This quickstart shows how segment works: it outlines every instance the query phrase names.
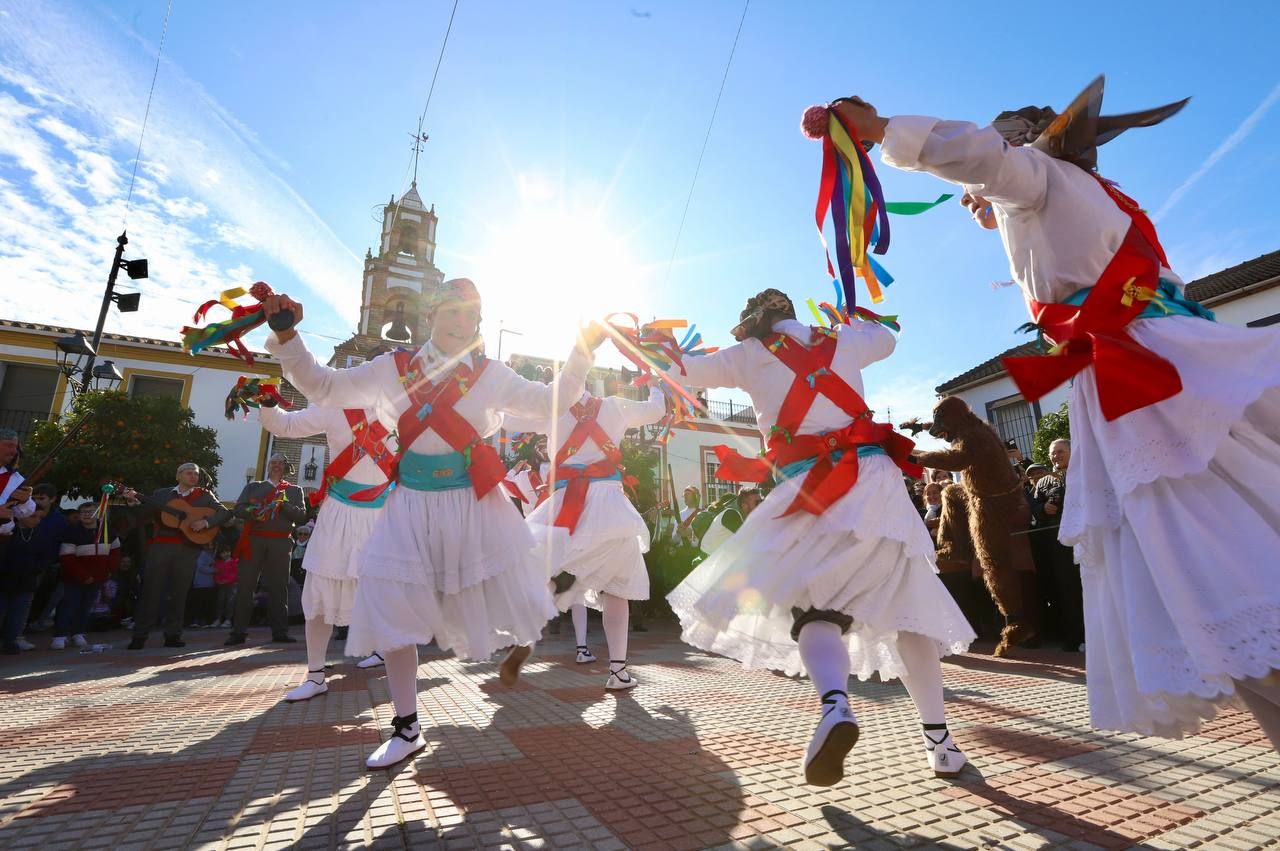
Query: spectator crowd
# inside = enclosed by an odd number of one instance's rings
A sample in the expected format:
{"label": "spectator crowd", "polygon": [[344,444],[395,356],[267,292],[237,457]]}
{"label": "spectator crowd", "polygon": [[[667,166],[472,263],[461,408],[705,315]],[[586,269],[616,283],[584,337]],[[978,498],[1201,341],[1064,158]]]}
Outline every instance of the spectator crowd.
{"label": "spectator crowd", "polygon": [[[49,649],[95,649],[90,634],[118,629],[132,630],[131,650],[143,647],[151,630],[163,631],[166,646],[181,648],[184,629],[234,629],[237,608],[243,598],[249,624],[271,623],[274,641],[291,640],[279,619],[280,610],[300,615],[301,558],[313,527],[314,510],[302,497],[289,506],[284,542],[293,559],[280,567],[289,583],[284,591],[266,579],[243,582],[241,566],[246,525],[267,525],[262,505],[242,498],[230,512],[194,486],[200,473],[194,464],[183,464],[177,472],[178,487],[160,489],[145,503],[129,491],[105,502],[86,501],[67,508],[54,485],[41,481],[30,489],[35,511],[19,517],[11,506],[0,507],[0,648],[7,656],[35,649],[45,640]],[[179,496],[198,506],[192,495],[206,499],[221,522],[208,528],[210,540],[198,544],[161,522],[156,504]],[[0,440],[0,457],[17,442]]]}

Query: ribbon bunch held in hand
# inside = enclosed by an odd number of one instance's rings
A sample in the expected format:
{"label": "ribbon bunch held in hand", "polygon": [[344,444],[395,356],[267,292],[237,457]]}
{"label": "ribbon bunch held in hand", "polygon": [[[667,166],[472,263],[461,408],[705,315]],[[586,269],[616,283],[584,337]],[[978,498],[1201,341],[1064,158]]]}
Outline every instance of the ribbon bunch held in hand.
{"label": "ribbon bunch held in hand", "polygon": [[[831,106],[811,106],[805,111],[801,125],[803,134],[812,139],[821,139],[823,146],[823,163],[815,217],[820,239],[826,252],[828,274],[840,281],[846,303],[856,304],[853,279],[862,276],[874,304],[883,300],[882,285],[886,287],[894,280],[870,254],[886,254],[890,243],[889,214],[916,215],[937,206],[953,196],[945,194],[932,203],[918,202],[885,203],[880,182],[856,128],[846,123]],[[837,277],[823,233],[828,208],[834,225],[839,273]]]}
{"label": "ribbon bunch held in hand", "polygon": [[[202,322],[211,308],[220,305],[232,312],[228,320],[210,323],[202,327],[185,326],[181,331],[183,348],[195,355],[215,345],[225,345],[230,353],[250,365],[254,363],[252,353],[244,346],[241,337],[268,321],[262,303],[274,293],[267,283],[260,281],[247,288],[237,287],[223,291],[218,297],[203,304],[195,313],[193,322]],[[271,326],[278,331],[292,326],[293,318],[291,311],[282,311],[272,318]],[[251,305],[241,305],[235,300],[248,294],[257,301]]]}
{"label": "ribbon bunch held in hand", "polygon": [[240,375],[236,384],[228,394],[225,401],[225,415],[227,420],[233,420],[237,412],[242,412],[246,419],[252,408],[279,406],[287,410],[291,408],[290,402],[281,395],[279,385],[260,378],[250,378]]}

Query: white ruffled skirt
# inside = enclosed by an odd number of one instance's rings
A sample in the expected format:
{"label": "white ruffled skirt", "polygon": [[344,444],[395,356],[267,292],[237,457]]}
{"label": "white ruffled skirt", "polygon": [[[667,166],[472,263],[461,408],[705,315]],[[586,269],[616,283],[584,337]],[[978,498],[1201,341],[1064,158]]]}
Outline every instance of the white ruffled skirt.
{"label": "white ruffled skirt", "polygon": [[1100,728],[1176,737],[1195,730],[1235,693],[1233,680],[1259,677],[1280,666],[1280,438],[1280,330],[1239,328],[1188,317],[1136,320],[1130,327],[1132,338],[1175,364],[1184,385],[1180,394],[1107,423],[1100,411],[1093,369],[1078,374],[1070,400],[1072,447],[1060,539],[1073,547],[1081,569],[1085,608],[1088,684],[1092,723]]}
{"label": "white ruffled skirt", "polygon": [[303,613],[307,620],[318,618],[332,625],[349,625],[356,592],[358,572],[358,555],[373,531],[380,509],[354,507],[329,497],[322,505],[317,516],[315,528],[304,556],[302,565],[307,574],[303,587],[302,598]]}
{"label": "white ruffled skirt", "polygon": [[643,557],[650,543],[648,530],[619,481],[598,481],[590,483],[582,513],[574,533],[570,536],[567,529],[553,525],[563,502],[565,489],[557,490],[526,518],[536,542],[534,557],[547,579],[565,571],[577,578],[570,590],[554,597],[559,611],[567,611],[573,604],[582,603],[600,609],[599,594],[605,593],[629,600],[648,600],[649,580]]}
{"label": "white ruffled skirt", "polygon": [[858,483],[819,517],[801,512],[779,519],[799,489],[803,476],[788,480],[775,489],[730,539],[703,562],[667,597],[682,624],[683,639],[696,647],[737,659],[748,669],[773,669],[792,675],[806,673],[795,641],[790,638],[794,608],[838,610],[855,620],[845,637],[853,673],[863,680],[876,673],[885,679],[899,677],[905,670],[895,644],[898,632],[916,632],[934,640],[939,657],[964,651],[976,636],[935,571],[931,536],[911,503],[898,467],[884,455],[861,459]]}
{"label": "white ruffled skirt", "polygon": [[544,573],[532,558],[533,536],[500,486],[478,501],[470,488],[429,492],[398,488],[391,494],[360,557],[360,573],[346,649],[347,655],[360,656],[433,641],[463,659],[485,659],[501,647],[537,641],[546,622],[556,614]]}

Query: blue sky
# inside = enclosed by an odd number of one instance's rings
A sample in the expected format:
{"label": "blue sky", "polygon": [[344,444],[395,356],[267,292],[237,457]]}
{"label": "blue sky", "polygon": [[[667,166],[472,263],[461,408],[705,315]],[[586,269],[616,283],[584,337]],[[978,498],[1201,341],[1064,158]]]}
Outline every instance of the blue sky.
{"label": "blue sky", "polygon": [[[1098,72],[1108,73],[1108,111],[1127,111],[1193,95],[1187,110],[1158,129],[1134,131],[1103,149],[1100,169],[1154,212],[1173,263],[1187,280],[1278,248],[1280,74],[1270,59],[1280,8],[1270,3],[1229,4],[1231,13],[1207,15],[1203,3],[1078,3],[1065,19],[1061,4],[919,4],[789,3],[753,0],[673,262],[675,234],[742,6],[735,2],[507,3],[461,0],[426,124],[431,137],[420,168],[419,191],[440,217],[437,263],[448,276],[472,275],[482,288],[491,354],[498,321],[524,334],[504,347],[548,356],[563,353],[577,317],[614,309],[696,321],[710,344],[723,343],[746,296],[766,286],[780,286],[799,300],[831,292],[812,218],[821,152],[796,129],[804,106],[857,92],[888,114],[909,113],[986,121],[1002,108],[1064,103]],[[151,259],[142,312],[109,317],[108,329],[172,338],[195,304],[222,288],[262,278],[308,303],[309,344],[323,354],[356,323],[361,259],[379,232],[370,210],[408,187],[409,142],[429,84],[452,3],[198,3],[175,0],[128,224],[132,255]],[[0,317],[91,326],[116,236],[165,9],[163,1],[40,3],[0,0]],[[997,236],[979,231],[956,203],[915,219],[896,219],[886,266],[897,279],[881,309],[901,315],[905,330],[896,354],[866,375],[871,404],[902,415],[926,413],[934,385],[1019,341],[1012,330],[1026,318],[1017,291],[990,286],[1010,277]],[[932,178],[878,169],[890,200],[930,200],[946,188]]]}

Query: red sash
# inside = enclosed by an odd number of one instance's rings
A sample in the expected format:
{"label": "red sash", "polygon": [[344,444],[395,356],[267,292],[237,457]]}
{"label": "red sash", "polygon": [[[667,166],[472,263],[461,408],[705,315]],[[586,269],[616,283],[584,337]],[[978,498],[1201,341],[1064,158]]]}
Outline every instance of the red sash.
{"label": "red sash", "polygon": [[[334,483],[344,478],[365,455],[371,457],[390,483],[395,472],[395,456],[386,445],[385,440],[389,433],[378,419],[370,423],[362,409],[344,409],[344,414],[352,431],[353,441],[336,456],[325,469],[321,488],[310,496],[311,504],[316,505],[321,503]],[[368,495],[371,489],[364,489],[348,497],[357,502],[372,502],[377,495]]]}
{"label": "red sash", "polygon": [[1183,387],[1174,364],[1135,342],[1124,330],[1157,294],[1160,267],[1169,265],[1151,222],[1134,201],[1099,178],[1100,185],[1132,221],[1121,245],[1081,305],[1039,302],[1028,298],[1029,310],[1047,338],[1058,344],[1049,355],[1004,358],[1002,362],[1025,399],[1034,402],[1090,365],[1094,367],[1101,410],[1108,421],[1176,395]]}
{"label": "red sash", "polygon": [[[553,525],[567,529],[573,534],[585,505],[585,501],[591,480],[610,476],[617,472],[625,472],[621,463],[621,452],[597,421],[602,399],[595,397],[573,404],[571,412],[578,421],[566,441],[558,450],[552,470],[553,480],[567,480],[564,498]],[[589,438],[606,457],[587,466],[575,467],[564,466],[571,457],[578,452]]]}
{"label": "red sash", "polygon": [[258,524],[274,517],[278,510],[277,499],[292,485],[283,478],[275,487],[273,491],[254,501],[258,508],[254,515],[260,515],[245,520],[244,527],[231,554],[238,558],[249,558],[252,554],[251,537],[276,538],[290,537],[290,532],[262,530],[257,528]]}
{"label": "red sash", "polygon": [[3,473],[0,473],[0,494],[4,493],[13,474],[13,470],[7,470]]}
{"label": "red sash", "polygon": [[[434,431],[455,451],[463,455],[477,499],[482,498],[505,479],[506,471],[497,450],[484,441],[474,427],[453,408],[482,375],[489,361],[482,355],[473,355],[474,367],[461,362],[446,376],[434,384],[422,376],[418,368],[411,368],[415,353],[397,351],[392,355],[411,403],[397,422],[399,449],[392,468],[398,472],[399,461],[417,438],[429,429]],[[389,488],[390,481],[376,492]]]}
{"label": "red sash", "polygon": [[[817,459],[803,481],[800,490],[781,517],[802,510],[819,516],[856,484],[859,470],[857,448],[864,445],[879,445],[900,468],[916,479],[923,474],[922,468],[909,460],[915,442],[895,432],[890,424],[877,424],[861,395],[829,368],[838,345],[833,331],[813,327],[812,333],[822,338],[807,347],[777,332],[764,340],[766,348],[794,372],[795,378],[780,408],[777,424],[771,429],[766,455],[761,459],[747,459],[726,445],[714,447],[721,464],[716,477],[726,480],[763,482],[774,468],[813,458]],[[854,419],[848,426],[822,435],[796,434],[817,396],[822,395]],[[838,451],[843,453],[837,461],[832,456]]]}

